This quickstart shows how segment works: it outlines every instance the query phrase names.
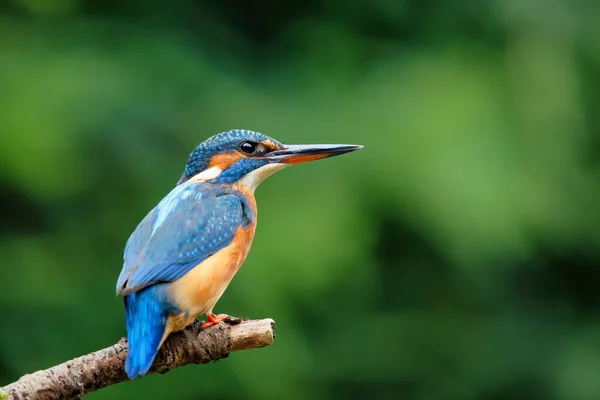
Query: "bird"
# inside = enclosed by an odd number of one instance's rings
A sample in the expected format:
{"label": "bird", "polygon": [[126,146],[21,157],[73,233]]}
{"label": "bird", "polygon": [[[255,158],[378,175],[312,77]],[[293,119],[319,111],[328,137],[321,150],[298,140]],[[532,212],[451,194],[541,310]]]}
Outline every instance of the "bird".
{"label": "bird", "polygon": [[198,145],[188,157],[183,174],[173,189],[143,218],[127,241],[124,251],[123,266],[116,284],[116,294],[124,296],[124,302],[128,347],[125,370],[131,380],[148,373],[161,346],[170,334],[183,329],[201,315],[207,315],[207,320],[201,328],[206,329],[227,319],[227,314],[213,314],[213,308],[245,260],[254,237],[257,219],[257,208],[254,191],[261,182],[276,172],[288,166],[348,153],[363,148],[358,145],[285,145],[270,137],[251,130],[235,129],[214,135]]}

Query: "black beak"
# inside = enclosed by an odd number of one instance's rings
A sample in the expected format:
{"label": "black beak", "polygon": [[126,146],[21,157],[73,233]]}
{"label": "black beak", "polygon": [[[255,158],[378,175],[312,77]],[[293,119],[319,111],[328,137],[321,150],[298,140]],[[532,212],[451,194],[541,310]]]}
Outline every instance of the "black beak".
{"label": "black beak", "polygon": [[274,151],[267,154],[265,157],[273,162],[291,164],[295,164],[302,163],[339,155],[355,151],[364,148],[360,145],[286,145],[283,149]]}

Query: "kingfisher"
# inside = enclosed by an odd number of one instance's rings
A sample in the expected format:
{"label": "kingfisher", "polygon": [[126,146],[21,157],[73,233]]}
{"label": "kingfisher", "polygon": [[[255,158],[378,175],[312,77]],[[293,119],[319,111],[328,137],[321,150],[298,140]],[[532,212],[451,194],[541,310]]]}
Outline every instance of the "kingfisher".
{"label": "kingfisher", "polygon": [[213,308],[246,258],[254,236],[257,219],[257,206],[253,192],[263,180],[287,166],[343,154],[363,148],[356,145],[284,145],[272,138],[257,132],[238,129],[220,133],[204,141],[190,154],[183,173],[177,184],[138,225],[127,241],[124,252],[124,264],[116,285],[117,295],[124,295],[127,336],[129,349],[125,365],[127,376],[133,379],[148,372],[161,346],[170,334],[183,329],[201,315],[207,316],[203,329],[220,323],[229,317],[225,314],[213,315]]}

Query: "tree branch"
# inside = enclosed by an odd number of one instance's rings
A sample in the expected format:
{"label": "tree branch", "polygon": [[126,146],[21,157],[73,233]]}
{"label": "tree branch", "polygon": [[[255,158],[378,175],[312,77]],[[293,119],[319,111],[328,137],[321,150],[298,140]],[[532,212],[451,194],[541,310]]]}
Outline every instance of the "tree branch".
{"label": "tree branch", "polygon": [[[19,400],[59,400],[78,399],[90,392],[128,380],[124,370],[124,364],[127,354],[127,342],[124,338],[114,345],[47,369],[23,376],[19,380],[0,389],[0,399]],[[232,318],[229,324],[220,324],[203,331],[201,329],[202,324],[197,321],[182,331],[170,335],[160,350],[150,372],[163,374],[175,368],[189,364],[202,364],[228,357],[230,352],[263,347],[272,344],[274,337],[274,321],[270,319],[244,321]]]}

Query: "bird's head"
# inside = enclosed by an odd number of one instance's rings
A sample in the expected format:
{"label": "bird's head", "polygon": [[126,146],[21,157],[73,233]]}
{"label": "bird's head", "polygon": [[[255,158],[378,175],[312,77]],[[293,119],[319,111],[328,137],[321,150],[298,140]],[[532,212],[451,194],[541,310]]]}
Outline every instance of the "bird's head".
{"label": "bird's head", "polygon": [[261,182],[275,172],[289,165],[311,161],[359,150],[363,146],[351,145],[284,145],[272,138],[254,131],[244,130],[231,130],[216,135],[201,143],[189,156],[184,172],[179,183],[188,181],[209,182],[220,184],[230,184],[241,183],[253,192]]}

